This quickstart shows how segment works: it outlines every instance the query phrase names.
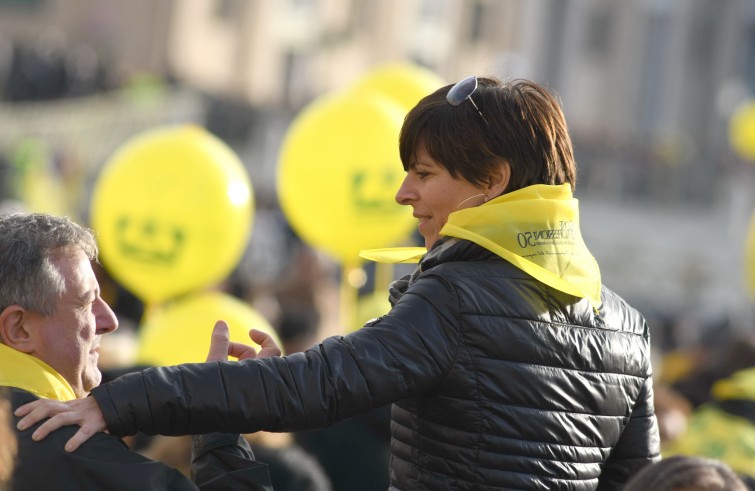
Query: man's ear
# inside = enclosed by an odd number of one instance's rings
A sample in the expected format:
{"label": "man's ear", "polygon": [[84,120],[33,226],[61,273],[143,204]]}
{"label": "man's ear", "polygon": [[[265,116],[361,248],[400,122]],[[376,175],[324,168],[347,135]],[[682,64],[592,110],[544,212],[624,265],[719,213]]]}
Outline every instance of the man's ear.
{"label": "man's ear", "polygon": [[28,317],[28,311],[19,305],[12,305],[5,308],[0,314],[0,340],[4,344],[12,348],[25,353],[29,353],[33,351],[34,347],[34,343],[25,318]]}
{"label": "man's ear", "polygon": [[500,196],[508,186],[511,178],[511,165],[506,161],[501,159],[501,162],[497,169],[489,176],[488,182],[486,187],[487,189],[486,193],[490,199]]}

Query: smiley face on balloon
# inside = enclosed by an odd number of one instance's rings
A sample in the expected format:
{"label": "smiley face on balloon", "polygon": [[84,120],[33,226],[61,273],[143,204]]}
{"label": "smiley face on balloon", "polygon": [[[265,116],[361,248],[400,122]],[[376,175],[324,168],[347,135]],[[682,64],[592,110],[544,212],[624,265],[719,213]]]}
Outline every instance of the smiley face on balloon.
{"label": "smiley face on balloon", "polygon": [[289,129],[281,150],[278,173],[278,194],[282,209],[292,226],[306,242],[325,251],[340,262],[352,262],[358,259],[359,250],[382,245],[390,245],[405,238],[414,226],[410,210],[397,204],[393,197],[403,178],[403,171],[398,152],[398,137],[404,113],[401,107],[388,98],[371,91],[348,91],[323,96],[304,109]]}
{"label": "smiley face on balloon", "polygon": [[251,183],[240,160],[226,144],[202,128],[188,125],[157,128],[138,135],[125,143],[104,166],[95,185],[91,204],[92,226],[97,234],[103,264],[113,277],[128,288],[148,306],[139,331],[139,363],[162,365],[204,360],[210,345],[210,334],[216,320],[228,321],[231,341],[249,344],[249,329],[259,329],[269,334],[281,345],[274,330],[266,320],[249,305],[229,295],[209,288],[225,278],[239,262],[248,242],[253,220],[253,196]]}
{"label": "smiley face on balloon", "polygon": [[398,138],[404,116],[423,97],[443,85],[441,78],[425,68],[406,63],[390,63],[373,68],[341,92],[323,95],[304,108],[289,127],[280,152],[278,172],[278,194],[283,212],[295,230],[307,243],[325,251],[342,264],[358,263],[360,250],[392,246],[406,240],[415,224],[410,207],[402,207],[395,202],[394,196],[404,177],[403,169],[398,150]]}
{"label": "smiley face on balloon", "polygon": [[241,162],[228,146],[207,131],[197,126],[183,125],[158,128],[136,136],[121,147],[101,171],[93,191],[91,219],[93,229],[97,232],[103,264],[114,277],[147,304],[157,304],[184,294],[204,288],[225,278],[238,263],[248,243],[253,217],[253,194],[250,181]]}
{"label": "smiley face on balloon", "polygon": [[116,234],[116,241],[121,254],[143,263],[171,265],[182,256],[186,233],[180,225],[161,221],[155,217],[144,217],[140,219],[136,217],[124,215],[117,221]]}

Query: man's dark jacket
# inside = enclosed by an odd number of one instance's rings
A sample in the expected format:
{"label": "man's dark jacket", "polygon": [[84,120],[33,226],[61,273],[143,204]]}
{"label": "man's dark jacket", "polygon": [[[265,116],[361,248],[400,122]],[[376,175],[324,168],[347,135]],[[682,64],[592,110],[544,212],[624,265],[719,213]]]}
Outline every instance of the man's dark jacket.
{"label": "man's dark jacket", "polygon": [[[192,471],[195,475],[194,483],[172,467],[153,461],[130,449],[117,437],[102,432],[93,436],[72,453],[65,452],[64,445],[77,431],[79,426],[66,426],[52,433],[42,441],[35,442],[30,437],[41,422],[26,430],[17,433],[18,454],[11,482],[12,491],[41,491],[46,490],[69,491],[229,491],[241,489],[255,491],[272,491],[266,465],[256,462],[247,443],[239,439],[239,435],[216,434],[200,436],[194,439]],[[32,393],[11,387],[10,392],[13,409],[37,399]]]}
{"label": "man's dark jacket", "polygon": [[653,405],[648,327],[640,314],[607,288],[602,291],[602,306],[596,311],[589,302],[553,289],[471,242],[450,239],[424,256],[420,271],[389,313],[348,336],[330,337],[308,351],[288,356],[232,363],[196,364],[153,369],[119,378],[92,391],[112,432],[123,436],[140,430],[150,433],[177,434],[211,431],[294,431],[322,427],[392,402],[391,490],[459,490],[528,489],[569,490],[617,489],[640,468],[659,458],[659,440]]}

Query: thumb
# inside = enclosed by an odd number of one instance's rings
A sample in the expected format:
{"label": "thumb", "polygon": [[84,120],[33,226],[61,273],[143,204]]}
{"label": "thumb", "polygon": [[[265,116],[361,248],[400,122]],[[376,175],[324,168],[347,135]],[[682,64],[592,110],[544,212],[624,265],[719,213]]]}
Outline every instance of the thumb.
{"label": "thumb", "polygon": [[212,332],[209,352],[206,361],[227,361],[228,357],[228,351],[230,343],[229,327],[225,321],[221,320],[216,322]]}

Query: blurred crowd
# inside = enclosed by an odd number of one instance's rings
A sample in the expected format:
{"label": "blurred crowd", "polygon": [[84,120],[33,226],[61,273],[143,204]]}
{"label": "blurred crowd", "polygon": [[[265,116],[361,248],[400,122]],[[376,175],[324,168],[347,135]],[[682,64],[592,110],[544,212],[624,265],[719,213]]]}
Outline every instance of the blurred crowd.
{"label": "blurred crowd", "polygon": [[[691,319],[682,312],[647,312],[654,345],[655,405],[665,458],[674,455],[700,456],[725,462],[755,489],[755,325],[737,325],[730,319]],[[345,332],[356,327],[343,325],[338,315],[340,266],[299,239],[276,206],[257,206],[255,228],[245,257],[234,271],[218,288],[249,303],[276,328],[286,354],[303,351],[326,336]],[[292,434],[250,434],[258,460],[268,463],[276,491],[384,490],[388,487],[387,464],[389,456],[389,407],[385,407],[326,429]],[[102,63],[85,48],[63,55],[39,45],[34,49],[16,49],[3,83],[3,99],[8,102],[47,100],[93,94],[113,87]],[[31,145],[12,150],[0,148],[0,213],[29,209],[28,197],[41,195],[58,205],[56,210],[84,218],[86,214],[79,201],[69,201],[92,176],[82,178],[63,156],[53,151],[43,158],[38,155],[41,148]],[[97,271],[104,298],[113,308],[122,324],[119,331],[104,339],[101,360],[105,381],[141,366],[135,364],[140,324],[145,311],[142,302],[100,267]],[[127,444],[150,457],[170,464],[189,475],[190,440],[183,437],[151,437],[136,435]],[[367,270],[361,298],[366,308],[358,317],[358,325],[388,307],[386,291],[384,303],[372,301],[375,270]],[[0,483],[13,454],[5,449],[0,452]],[[65,184],[62,192],[57,186],[40,187],[40,183],[50,180]],[[29,179],[36,180],[37,190],[24,188]],[[40,158],[46,163],[41,171],[33,168]],[[398,268],[393,273],[396,278],[407,272]],[[624,180],[626,186],[648,187]],[[0,433],[8,424],[0,418]],[[620,291],[622,285],[609,285]],[[599,178],[588,174],[586,180]]]}
{"label": "blurred crowd", "polygon": [[[708,320],[691,319],[682,313],[667,312],[663,314],[648,313],[653,342],[655,389],[655,407],[665,457],[676,455],[700,456],[725,462],[745,479],[751,489],[755,487],[755,326],[742,326],[723,318]],[[222,287],[251,303],[269,319],[279,334],[286,353],[301,351],[325,336],[345,332],[337,316],[339,267],[325,256],[300,241],[281,218],[278,222],[281,255],[286,256],[275,279],[268,282],[250,281],[248,259],[229,278]],[[279,473],[271,469],[273,480],[307,479],[311,487],[287,487],[283,484],[275,489],[387,489],[385,470],[389,454],[388,408],[383,408],[364,417],[338,424],[331,428],[280,437],[266,434],[253,435],[260,460],[295,462],[296,473],[283,464]],[[103,273],[104,284],[116,311],[137,329],[141,308],[139,301]],[[145,448],[152,458],[165,459],[181,467],[172,446],[185,447],[187,440],[159,437],[176,443],[154,442]],[[122,329],[112,339],[129,331]],[[112,349],[115,359],[120,349]]]}
{"label": "blurred crowd", "polygon": [[[655,404],[664,456],[683,455],[702,457],[726,463],[755,490],[755,326],[740,326],[724,318],[705,321],[690,318],[680,313],[647,313],[653,338]],[[337,264],[299,239],[278,212],[267,211],[261,221],[268,230],[256,232],[269,243],[254,255],[249,251],[242,262],[219,288],[250,303],[268,319],[279,335],[285,354],[302,351],[326,336],[346,332],[338,313],[340,271]],[[369,414],[325,429],[292,434],[259,433],[246,436],[253,444],[258,459],[269,464],[275,490],[321,490],[386,489],[388,482],[385,470],[389,456],[389,407],[384,407]],[[100,267],[96,269],[105,297],[121,320],[121,329],[103,339],[101,362],[106,381],[126,372],[143,367],[135,364],[140,321],[144,313],[144,305]],[[140,434],[130,439],[128,445],[153,459],[165,462],[189,474],[190,441],[188,437],[148,437]],[[256,261],[271,261],[272,249],[279,253],[275,265],[268,264],[267,274],[253,277]],[[365,288],[361,297],[366,301],[372,292]]]}

